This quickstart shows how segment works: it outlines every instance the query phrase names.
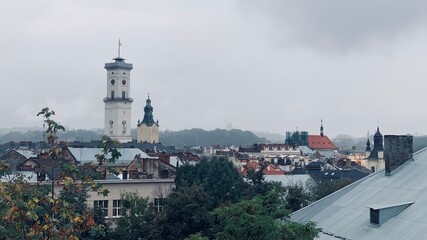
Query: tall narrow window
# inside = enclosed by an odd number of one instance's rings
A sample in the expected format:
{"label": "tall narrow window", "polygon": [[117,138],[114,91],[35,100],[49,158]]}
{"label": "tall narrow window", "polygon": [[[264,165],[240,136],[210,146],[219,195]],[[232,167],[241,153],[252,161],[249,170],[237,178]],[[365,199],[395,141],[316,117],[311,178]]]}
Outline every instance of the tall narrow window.
{"label": "tall narrow window", "polygon": [[125,100],[126,98],[125,91],[122,91],[122,99]]}
{"label": "tall narrow window", "polygon": [[118,217],[122,216],[122,207],[121,200],[113,200],[113,209],[112,207],[113,213],[113,217]]}
{"label": "tall narrow window", "polygon": [[162,212],[163,210],[166,199],[167,198],[155,198],[154,201],[154,207],[158,212]]}
{"label": "tall narrow window", "polygon": [[108,217],[108,200],[100,200],[98,201],[94,201],[94,208],[96,209],[100,209],[102,212],[103,217]]}
{"label": "tall narrow window", "polygon": [[111,99],[114,100],[114,91],[111,91]]}

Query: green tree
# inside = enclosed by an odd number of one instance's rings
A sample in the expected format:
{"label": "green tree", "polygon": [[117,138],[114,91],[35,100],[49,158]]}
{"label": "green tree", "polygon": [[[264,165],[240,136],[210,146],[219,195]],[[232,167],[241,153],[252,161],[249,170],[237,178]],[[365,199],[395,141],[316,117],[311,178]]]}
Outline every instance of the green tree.
{"label": "green tree", "polygon": [[[55,176],[52,174],[51,185],[42,184],[31,184],[20,174],[13,176],[9,174],[5,166],[0,166],[1,173],[9,177],[8,181],[0,183],[0,216],[0,230],[4,239],[72,239],[83,238],[86,236],[95,237],[95,233],[102,232],[102,227],[94,222],[93,213],[85,206],[88,190],[104,193],[99,185],[90,178],[86,178],[82,180],[77,180],[78,172],[76,166],[67,166],[61,174]],[[46,154],[52,161],[56,161],[57,157],[61,155],[61,148],[57,142],[58,138],[57,135],[58,131],[64,131],[64,127],[50,118],[56,114],[48,108],[44,108],[36,115],[45,117],[44,123],[47,125],[46,136],[47,147],[51,148]],[[54,191],[55,186],[62,186],[59,192]]]}
{"label": "green tree", "polygon": [[306,206],[312,202],[313,200],[312,194],[309,193],[301,182],[298,182],[284,187],[285,199],[286,204],[285,207],[293,211],[296,211]]}
{"label": "green tree", "polygon": [[121,211],[121,217],[117,221],[117,226],[109,238],[116,239],[137,239],[142,238],[147,232],[147,215],[150,210],[148,207],[148,198],[146,198],[139,196],[138,192],[124,192],[121,197],[121,202],[122,208],[118,211]]}
{"label": "green tree", "polygon": [[183,186],[190,186],[194,184],[198,184],[202,185],[204,190],[208,196],[207,206],[209,211],[221,205],[239,201],[242,197],[242,188],[244,184],[242,176],[237,171],[230,161],[222,157],[220,158],[215,158],[209,161],[204,159],[199,163],[194,166],[186,165],[179,167],[175,181],[177,190],[178,189]]}
{"label": "green tree", "polygon": [[315,180],[311,179],[307,181],[306,186],[312,196],[311,197],[314,201],[322,198],[352,183],[353,182],[349,179],[344,178],[344,179],[324,181]]}
{"label": "green tree", "polygon": [[[242,201],[225,207],[215,209],[210,215],[212,230],[211,235],[216,239],[278,239],[313,239],[317,236],[319,231],[312,222],[308,224],[288,223],[289,210],[285,209],[279,192],[273,190],[265,196],[258,195],[251,199]],[[304,233],[304,237],[307,236],[310,238],[293,238],[295,233]]]}
{"label": "green tree", "polygon": [[164,232],[162,235],[163,239],[184,239],[188,236],[196,233],[206,231],[209,226],[208,223],[208,211],[207,204],[208,196],[201,185],[194,184],[191,186],[183,186],[178,189],[175,189],[169,196],[165,208],[165,220],[162,225]]}

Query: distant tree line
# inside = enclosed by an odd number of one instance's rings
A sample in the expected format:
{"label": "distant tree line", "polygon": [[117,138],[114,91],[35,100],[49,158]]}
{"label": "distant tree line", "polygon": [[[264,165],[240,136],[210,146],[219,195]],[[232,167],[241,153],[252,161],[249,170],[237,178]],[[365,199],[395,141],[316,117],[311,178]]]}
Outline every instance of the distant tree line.
{"label": "distant tree line", "polygon": [[[258,137],[253,132],[234,129],[230,130],[218,129],[208,131],[201,129],[189,129],[191,130],[169,131],[160,132],[160,140],[163,145],[168,146],[175,146],[179,147],[190,146],[200,146],[223,145],[250,145],[256,143],[266,143],[267,139]],[[101,129],[97,130],[87,130],[79,129],[77,130],[71,130],[58,133],[59,138],[64,141],[80,141],[87,142],[93,140],[100,140],[103,133]],[[43,141],[44,131],[34,130],[29,130],[31,131],[23,132],[13,131],[0,136],[0,144],[6,143],[12,141],[16,142],[23,141],[31,141],[35,142],[39,141]],[[136,140],[136,129],[132,129],[132,138]]]}
{"label": "distant tree line", "polygon": [[[28,130],[30,131],[23,132],[13,131],[0,136],[0,144],[7,143],[11,141],[17,142],[24,141],[30,141],[35,142],[44,141],[45,132],[41,130]],[[76,130],[71,130],[64,132],[59,132],[58,135],[59,138],[64,141],[81,141],[88,142],[92,140],[101,140],[102,132],[101,130],[89,130],[80,129]]]}
{"label": "distant tree line", "polygon": [[185,145],[190,146],[209,146],[217,144],[218,145],[250,145],[256,143],[265,143],[268,141],[264,138],[260,138],[250,131],[244,131],[237,129],[226,130],[224,129],[206,130],[194,128],[194,129],[185,130],[177,131],[165,131],[160,133],[160,141],[165,145],[169,145],[181,147]]}

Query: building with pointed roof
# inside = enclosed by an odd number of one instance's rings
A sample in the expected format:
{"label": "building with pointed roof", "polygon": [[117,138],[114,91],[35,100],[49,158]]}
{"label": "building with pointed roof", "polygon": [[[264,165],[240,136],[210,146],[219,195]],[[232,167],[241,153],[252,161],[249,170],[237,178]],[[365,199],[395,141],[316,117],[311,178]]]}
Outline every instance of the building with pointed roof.
{"label": "building with pointed roof", "polygon": [[313,150],[337,150],[337,148],[329,138],[325,135],[324,136],[323,120],[321,120],[320,133],[320,135],[308,135],[308,147],[312,149]]}
{"label": "building with pointed roof", "polygon": [[151,100],[149,96],[148,97],[146,101],[146,105],[144,108],[144,117],[141,123],[138,119],[137,132],[137,142],[144,143],[142,142],[153,143],[158,143],[159,141],[159,125],[158,120],[154,122],[153,112],[153,108],[151,104]]}
{"label": "building with pointed roof", "polygon": [[367,157],[365,163],[364,162],[363,166],[369,169],[373,172],[382,170],[385,168],[384,153],[383,140],[383,136],[380,132],[379,127],[377,127],[377,131],[374,135],[374,145],[371,151],[370,144],[369,137],[367,141],[366,154]]}

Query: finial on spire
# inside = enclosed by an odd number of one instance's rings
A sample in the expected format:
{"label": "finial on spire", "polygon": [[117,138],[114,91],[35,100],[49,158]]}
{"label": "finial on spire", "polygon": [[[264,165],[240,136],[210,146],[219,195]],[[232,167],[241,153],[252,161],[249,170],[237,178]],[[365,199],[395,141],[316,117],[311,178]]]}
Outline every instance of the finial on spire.
{"label": "finial on spire", "polygon": [[150,93],[148,91],[147,95],[148,93],[148,100],[150,97]]}
{"label": "finial on spire", "polygon": [[120,39],[119,37],[118,44],[118,56],[120,59],[120,53],[122,44],[121,43]]}

